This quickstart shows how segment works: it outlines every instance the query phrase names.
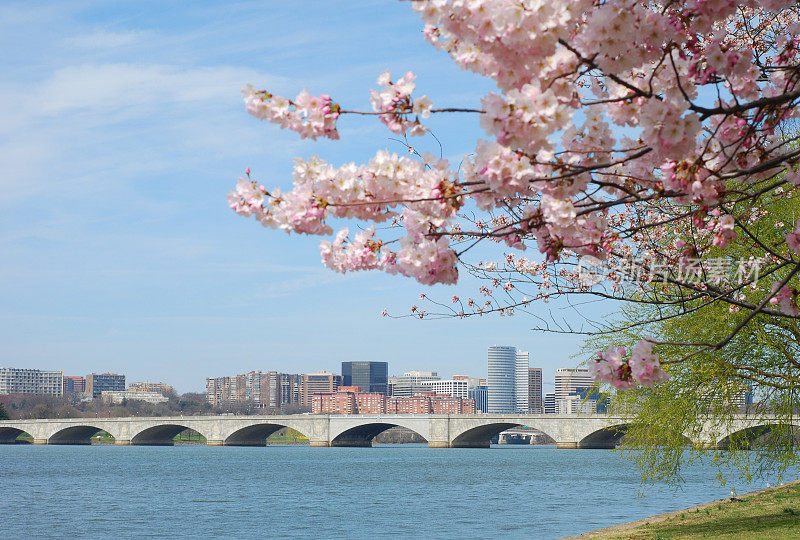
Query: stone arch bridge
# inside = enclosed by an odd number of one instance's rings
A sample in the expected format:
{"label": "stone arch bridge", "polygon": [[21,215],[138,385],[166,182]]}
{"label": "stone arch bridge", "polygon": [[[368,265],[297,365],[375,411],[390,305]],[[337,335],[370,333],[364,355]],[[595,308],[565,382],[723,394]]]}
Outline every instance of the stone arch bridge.
{"label": "stone arch bridge", "polygon": [[[246,416],[203,416],[47,419],[27,420],[0,420],[0,444],[14,443],[20,434],[28,433],[36,444],[89,444],[92,436],[101,431],[109,433],[118,445],[172,445],[174,436],[187,429],[192,429],[205,437],[209,446],[264,446],[268,436],[285,426],[308,436],[311,446],[371,446],[374,436],[396,425],[411,430],[424,437],[430,447],[453,448],[488,448],[493,437],[510,428],[524,426],[543,432],[554,440],[559,448],[614,448],[629,427],[623,418],[602,415],[512,415],[480,414],[468,415],[302,415]],[[741,416],[723,431],[711,424],[700,439],[686,442],[707,447],[725,446],[733,433],[759,433],[770,426],[771,418]]]}

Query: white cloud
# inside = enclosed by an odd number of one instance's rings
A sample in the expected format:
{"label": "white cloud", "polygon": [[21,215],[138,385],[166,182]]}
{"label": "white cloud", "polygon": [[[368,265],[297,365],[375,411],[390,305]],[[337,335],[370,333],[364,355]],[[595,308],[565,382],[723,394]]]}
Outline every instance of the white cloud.
{"label": "white cloud", "polygon": [[195,103],[217,99],[238,99],[238,92],[245,83],[253,80],[275,84],[282,79],[259,73],[251,69],[226,66],[214,67],[182,68],[166,65],[141,65],[121,63],[108,64],[90,64],[59,69],[37,88],[32,99],[37,105],[38,114],[50,115],[83,109],[103,112],[124,109],[139,105],[155,105]]}

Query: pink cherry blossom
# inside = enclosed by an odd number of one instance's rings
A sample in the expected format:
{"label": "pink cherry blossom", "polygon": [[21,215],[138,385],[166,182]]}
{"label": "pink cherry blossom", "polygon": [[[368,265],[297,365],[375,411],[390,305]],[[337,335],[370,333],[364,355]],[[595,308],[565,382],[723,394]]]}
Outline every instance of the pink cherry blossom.
{"label": "pink cherry blossom", "polygon": [[780,286],[780,282],[775,281],[772,285],[770,304],[777,307],[783,314],[794,316],[800,315],[800,309],[798,309],[797,301],[798,291],[787,286]]}
{"label": "pink cherry blossom", "polygon": [[800,219],[797,220],[795,230],[792,232],[787,234],[785,238],[787,245],[796,253],[794,254],[800,255]]}
{"label": "pink cherry blossom", "polygon": [[652,386],[665,380],[669,377],[660,367],[659,356],[652,351],[653,344],[650,340],[642,339],[634,346],[629,364],[633,378],[637,380],[640,385],[647,386]]}
{"label": "pink cherry blossom", "polygon": [[247,112],[257,118],[279,124],[284,128],[290,129],[300,134],[302,138],[316,139],[321,136],[333,139],[340,139],[335,123],[339,116],[339,108],[328,95],[311,96],[306,89],[296,96],[294,101],[262,91],[256,91],[253,86],[248,84],[242,91]]}
{"label": "pink cherry blossom", "polygon": [[408,72],[396,82],[392,83],[388,69],[379,76],[377,83],[386,87],[381,91],[371,91],[370,102],[374,111],[380,113],[379,118],[393,133],[402,134],[407,132],[411,135],[424,135],[427,131],[420,123],[418,118],[410,119],[408,115],[413,114],[425,118],[429,117],[432,109],[432,103],[426,96],[422,96],[412,101],[410,96],[415,88],[414,81],[416,77],[412,72]]}
{"label": "pink cherry blossom", "polygon": [[716,246],[723,247],[729,242],[736,239],[737,235],[734,229],[735,222],[733,216],[729,215],[725,215],[718,220],[715,235],[712,243]]}
{"label": "pink cherry blossom", "polygon": [[[617,1],[414,0],[409,7],[422,18],[424,38],[462,68],[489,79],[493,88],[470,108],[436,108],[425,94],[415,97],[417,78],[410,70],[394,82],[389,71],[382,72],[369,98],[372,112],[343,109],[326,94],[314,96],[304,89],[292,100],[247,86],[242,92],[247,113],[310,138],[338,139],[337,121],[350,112],[378,118],[392,135],[428,135],[423,121],[433,115],[470,112],[486,135],[452,164],[408,145],[406,156],[378,149],[366,163],[332,164],[316,156],[295,160],[291,187],[266,189],[247,174],[228,195],[228,204],[238,215],[253,217],[264,226],[293,233],[335,236],[320,243],[322,262],[336,272],[375,270],[406,276],[426,285],[457,283],[463,267],[491,282],[480,289],[485,300],[467,302],[473,312],[509,314],[519,305],[497,306],[492,291],[524,294],[507,273],[516,272],[536,282],[543,302],[556,295],[590,291],[573,272],[576,257],[589,255],[609,266],[608,281],[611,295],[622,292],[623,260],[638,255],[683,270],[734,242],[747,248],[751,232],[784,225],[762,201],[775,197],[796,198],[800,183],[799,152],[783,126],[799,119],[800,13],[791,1],[684,0],[656,3]],[[651,341],[641,340],[627,359],[625,350],[611,347],[588,363],[597,380],[622,388],[656,384],[666,377]],[[765,259],[772,267],[795,262],[783,257],[800,255],[800,220]],[[770,303],[786,314],[797,315],[796,279],[773,293]],[[496,263],[470,261],[477,243],[506,250]],[[693,293],[727,285],[720,280],[691,287]],[[739,298],[730,311],[746,310],[745,299]],[[518,253],[533,247],[532,261]],[[755,292],[764,284],[756,279],[749,287]],[[721,294],[714,301],[727,302],[733,296]]]}

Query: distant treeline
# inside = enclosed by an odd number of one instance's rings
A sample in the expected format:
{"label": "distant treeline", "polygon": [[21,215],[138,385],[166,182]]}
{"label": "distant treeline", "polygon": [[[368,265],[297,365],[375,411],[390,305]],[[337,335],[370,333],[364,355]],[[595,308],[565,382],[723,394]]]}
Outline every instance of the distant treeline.
{"label": "distant treeline", "polygon": [[[229,414],[245,415],[268,414],[267,410],[258,407],[252,402],[236,403],[223,407],[214,408],[207,402],[205,394],[197,393],[188,393],[180,395],[173,392],[168,396],[168,402],[155,404],[137,400],[126,400],[119,404],[106,403],[100,399],[83,401],[78,393],[64,396],[52,396],[25,394],[15,394],[0,396],[0,420],[5,416],[11,419],[76,418],[89,417],[102,417],[159,416]],[[293,404],[271,413],[295,414],[309,411]]]}

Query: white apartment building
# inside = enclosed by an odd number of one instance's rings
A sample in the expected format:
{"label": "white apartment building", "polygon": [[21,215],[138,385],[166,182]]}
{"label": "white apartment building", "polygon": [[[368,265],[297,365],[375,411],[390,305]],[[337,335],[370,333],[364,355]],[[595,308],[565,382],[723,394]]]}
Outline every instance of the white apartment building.
{"label": "white apartment building", "polygon": [[46,371],[34,369],[6,368],[0,368],[0,395],[15,394],[35,394],[44,395],[61,396],[63,392],[63,371]]}
{"label": "white apartment building", "polygon": [[598,399],[588,399],[584,400],[582,397],[575,395],[572,395],[562,398],[556,401],[556,414],[564,414],[568,415],[573,414],[594,414],[597,410]]}
{"label": "white apartment building", "polygon": [[470,399],[470,386],[468,380],[440,380],[436,381],[421,381],[420,386],[427,391],[433,391],[439,394],[446,394],[455,397],[466,399]]}
{"label": "white apartment building", "polygon": [[525,351],[516,350],[515,373],[515,410],[519,413],[527,413],[529,410],[529,353]]}

